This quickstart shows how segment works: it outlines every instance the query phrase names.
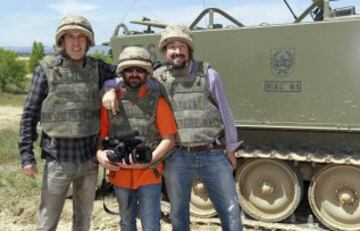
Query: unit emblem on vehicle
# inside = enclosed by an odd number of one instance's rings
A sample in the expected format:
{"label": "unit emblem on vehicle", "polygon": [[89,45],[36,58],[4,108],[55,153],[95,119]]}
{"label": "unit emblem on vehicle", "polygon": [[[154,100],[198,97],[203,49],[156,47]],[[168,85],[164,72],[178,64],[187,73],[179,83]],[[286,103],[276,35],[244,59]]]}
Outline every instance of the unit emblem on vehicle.
{"label": "unit emblem on vehicle", "polygon": [[270,54],[270,60],[272,72],[278,77],[286,77],[290,75],[294,70],[295,66],[295,49],[289,48],[283,48],[279,49],[271,49]]}

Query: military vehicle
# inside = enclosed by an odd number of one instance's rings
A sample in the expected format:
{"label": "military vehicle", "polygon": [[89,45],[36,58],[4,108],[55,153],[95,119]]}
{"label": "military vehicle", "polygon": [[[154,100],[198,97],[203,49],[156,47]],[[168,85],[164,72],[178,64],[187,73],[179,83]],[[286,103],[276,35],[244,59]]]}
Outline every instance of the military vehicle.
{"label": "military vehicle", "polygon": [[[354,7],[332,9],[329,0],[317,0],[309,1],[310,5],[299,17],[294,14],[288,3],[284,0],[295,19],[293,23],[270,25],[265,23],[255,26],[245,26],[233,17],[219,9],[211,8],[204,10],[189,26],[193,33],[195,48],[195,59],[206,60],[220,73],[231,107],[239,134],[244,143],[237,152],[238,166],[235,173],[239,202],[244,212],[244,227],[257,230],[345,230],[349,231],[360,230],[360,16],[356,15]],[[166,24],[145,18],[131,22],[146,27],[144,31],[132,31],[123,23],[117,25],[109,43],[115,61],[123,47],[132,45],[141,46],[148,49],[154,62],[163,60],[163,56],[158,49],[159,35],[154,29],[161,30]],[[194,180],[191,203],[191,212],[193,216],[210,217],[217,215],[199,178]],[[227,19],[233,25],[224,27],[213,20],[215,12]],[[205,29],[197,25],[207,15],[209,23]],[[309,15],[315,20],[303,22]]]}

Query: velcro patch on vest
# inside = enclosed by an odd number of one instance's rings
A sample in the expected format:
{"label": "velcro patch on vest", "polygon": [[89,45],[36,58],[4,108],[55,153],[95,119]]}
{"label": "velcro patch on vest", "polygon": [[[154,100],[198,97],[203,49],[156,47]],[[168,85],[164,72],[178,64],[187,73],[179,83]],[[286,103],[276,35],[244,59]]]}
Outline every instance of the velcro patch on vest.
{"label": "velcro patch on vest", "polygon": [[205,108],[206,104],[204,98],[197,97],[199,98],[190,98],[187,100],[179,101],[181,100],[174,100],[172,103],[174,111],[178,111],[195,110],[202,110]]}
{"label": "velcro patch on vest", "polygon": [[201,82],[202,81],[201,77],[185,77],[181,78],[175,78],[175,80],[172,84],[173,86],[171,87],[175,89],[174,92],[179,93],[185,93],[202,92],[204,91],[204,87]]}
{"label": "velcro patch on vest", "polygon": [[177,124],[181,130],[181,128],[203,128],[218,127],[221,125],[218,120],[205,120],[201,118],[187,118],[183,119],[177,119]]}
{"label": "velcro patch on vest", "polygon": [[43,112],[41,115],[41,121],[44,122],[61,122],[65,121],[74,122],[80,121],[97,120],[99,119],[99,110],[88,110],[74,109],[70,109],[68,110],[53,112]]}
{"label": "velcro patch on vest", "polygon": [[123,102],[124,106],[125,108],[126,106],[126,114],[128,117],[141,118],[147,118],[152,114],[150,110],[144,107],[140,107],[144,105],[135,105],[130,102]]}
{"label": "velcro patch on vest", "polygon": [[79,91],[81,90],[74,91],[73,92],[71,88],[69,91],[66,91],[56,92],[55,95],[57,98],[57,100],[68,100],[73,102],[84,101],[94,101],[98,99],[99,98],[99,94],[96,90],[92,91],[87,90]]}
{"label": "velcro patch on vest", "polygon": [[97,83],[98,79],[96,73],[92,73],[88,71],[84,70],[80,70],[76,71],[70,70],[67,68],[58,68],[52,76],[51,74],[50,81],[54,84],[63,83],[61,84],[70,83],[83,83],[81,82],[90,83]]}

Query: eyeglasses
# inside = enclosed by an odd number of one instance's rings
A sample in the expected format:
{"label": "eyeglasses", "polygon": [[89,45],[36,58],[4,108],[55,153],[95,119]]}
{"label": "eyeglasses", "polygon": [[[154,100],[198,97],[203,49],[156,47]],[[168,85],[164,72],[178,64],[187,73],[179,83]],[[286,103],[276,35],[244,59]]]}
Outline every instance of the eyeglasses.
{"label": "eyeglasses", "polygon": [[131,73],[135,71],[135,72],[140,73],[145,73],[146,71],[145,69],[138,67],[131,67],[124,69],[124,73],[125,72]]}

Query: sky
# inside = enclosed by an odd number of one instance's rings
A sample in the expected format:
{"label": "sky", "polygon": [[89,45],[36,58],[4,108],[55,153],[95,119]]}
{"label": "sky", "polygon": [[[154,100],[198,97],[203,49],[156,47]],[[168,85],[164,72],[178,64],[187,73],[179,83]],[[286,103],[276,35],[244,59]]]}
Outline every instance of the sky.
{"label": "sky", "polygon": [[[281,23],[289,23],[294,20],[290,12],[282,0],[193,0],[191,1],[179,0],[65,0],[61,1],[57,0],[0,0],[0,47],[19,46],[31,46],[34,41],[41,42],[48,47],[53,45],[56,29],[61,18],[69,14],[79,14],[85,16],[91,23],[94,31],[96,44],[98,45],[109,40],[117,24],[123,22],[128,26],[130,30],[142,30],[146,28],[128,23],[133,20],[139,20],[144,17],[167,23],[178,23],[190,25],[203,9],[210,7],[216,7],[226,12],[242,23],[248,26],[264,23],[276,24]],[[294,11],[298,16],[311,4],[312,0],[288,0]],[[340,0],[331,3],[333,8],[343,7],[352,5],[355,6],[357,13],[360,13],[360,0]],[[221,17],[215,17],[215,22],[226,22]],[[204,19],[200,25],[206,25],[208,19]],[[227,22],[223,24],[227,25],[232,24]]]}

